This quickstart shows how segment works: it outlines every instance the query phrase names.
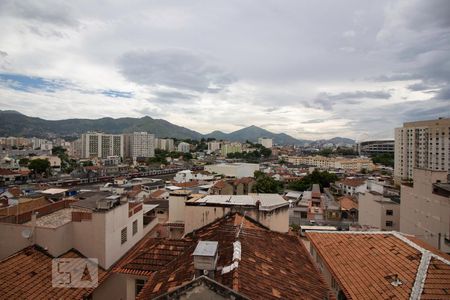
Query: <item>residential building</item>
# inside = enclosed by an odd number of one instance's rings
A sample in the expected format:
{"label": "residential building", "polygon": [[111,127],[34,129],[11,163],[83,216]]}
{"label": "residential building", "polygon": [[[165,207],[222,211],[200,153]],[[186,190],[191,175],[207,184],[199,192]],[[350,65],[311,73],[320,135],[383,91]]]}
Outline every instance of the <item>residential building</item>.
{"label": "residential building", "polygon": [[174,180],[179,183],[193,181],[193,180],[206,181],[210,181],[214,180],[214,176],[210,172],[204,171],[198,171],[184,170],[176,173]]}
{"label": "residential building", "polygon": [[125,157],[132,158],[135,162],[137,158],[145,158],[154,157],[155,141],[154,134],[150,134],[146,132],[132,132],[134,133],[124,134]]}
{"label": "residential building", "polygon": [[30,240],[23,238],[21,233],[25,230],[33,230],[33,243],[47,250],[48,254],[57,257],[74,248],[84,256],[98,259],[99,266],[105,269],[109,268],[128,251],[157,224],[157,220],[154,206],[148,206],[139,202],[127,202],[126,197],[105,192],[84,192],[77,196],[79,200],[64,199],[20,214],[0,219],[0,259],[8,256],[30,245]]}
{"label": "residential building", "polygon": [[359,224],[363,226],[368,226],[382,230],[393,231],[391,230],[400,231],[400,221],[401,217],[400,212],[400,200],[398,196],[389,196],[373,191],[367,191],[367,192],[360,194],[358,198],[359,214]]}
{"label": "residential building", "polygon": [[371,159],[367,158],[355,158],[333,157],[326,157],[318,155],[316,156],[291,156],[287,157],[287,161],[295,165],[305,165],[317,167],[323,169],[340,169],[348,171],[360,171],[361,169],[365,169],[369,171],[374,170],[375,167]]}
{"label": "residential building", "polygon": [[341,194],[348,195],[353,195],[357,193],[364,193],[367,189],[367,182],[366,180],[361,178],[348,177],[344,179],[336,182],[335,186],[339,191]]}
{"label": "residential building", "polygon": [[77,139],[77,140],[70,142],[70,145],[68,149],[68,153],[69,157],[77,158],[81,158],[82,152],[82,143],[81,139]]}
{"label": "residential building", "polygon": [[414,185],[403,184],[401,187],[401,207],[400,230],[402,232],[415,235],[419,239],[445,252],[450,253],[450,185],[447,171],[437,171],[415,168],[413,174]]}
{"label": "residential building", "polygon": [[207,142],[208,148],[208,152],[210,153],[215,152],[220,150],[221,146],[222,143],[217,141]]}
{"label": "residential building", "polygon": [[433,170],[450,171],[450,118],[440,118],[436,120],[422,121],[404,123],[402,128],[395,128],[395,155],[394,178],[397,183],[407,180],[412,180],[414,168],[420,168]]}
{"label": "residential building", "polygon": [[155,140],[155,148],[158,149],[164,150],[170,152],[174,151],[175,150],[174,141],[173,139],[164,139],[158,138],[156,139]]}
{"label": "residential building", "polygon": [[360,142],[357,145],[357,150],[359,155],[361,155],[370,156],[378,154],[390,153],[394,154],[395,142],[394,140],[370,140],[366,141]]}
{"label": "residential building", "polygon": [[243,151],[242,148],[242,144],[240,143],[235,142],[233,143],[224,143],[221,147],[220,152],[221,150],[221,155],[225,157],[230,153],[234,153],[238,152],[239,153]]}
{"label": "residential building", "polygon": [[218,181],[214,183],[210,190],[210,195],[246,195],[252,192],[252,189],[256,182],[253,177],[244,177],[237,179],[223,179]]}
{"label": "residential building", "polygon": [[81,139],[81,158],[106,158],[109,156],[117,156],[124,157],[124,136],[120,134],[108,134],[93,132],[83,133]]}
{"label": "residential building", "polygon": [[52,150],[53,146],[53,144],[52,142],[45,139],[43,139],[34,137],[32,138],[31,139],[32,149],[33,149]]}
{"label": "residential building", "polygon": [[234,299],[238,300],[251,299],[299,299],[324,300],[330,299],[330,291],[311,260],[307,250],[296,236],[271,231],[248,216],[233,213],[225,216],[193,232],[188,233],[184,238],[177,240],[162,238],[145,238],[135,250],[126,255],[91,294],[92,299],[139,299]]}
{"label": "residential building", "polygon": [[38,159],[48,160],[50,164],[51,169],[55,172],[60,172],[61,170],[61,160],[58,156],[54,155],[49,156],[45,155],[41,155],[43,156],[33,156],[29,159],[33,160]]}
{"label": "residential building", "polygon": [[208,172],[229,177],[234,177],[238,178],[247,177],[253,177],[255,171],[259,171],[259,164],[241,163],[228,163],[226,164],[224,163],[222,164],[207,165],[203,168]]}
{"label": "residential building", "polygon": [[266,148],[272,148],[273,146],[273,140],[269,138],[258,138],[258,144],[260,144]]}
{"label": "residential building", "polygon": [[177,147],[178,152],[187,153],[191,152],[190,151],[190,144],[185,142],[180,142]]}
{"label": "residential building", "polygon": [[[289,228],[289,202],[283,199],[283,197],[277,194],[249,194],[247,195],[204,195],[190,198],[188,197],[184,203],[184,214],[182,222],[184,223],[185,233],[187,233],[202,227],[222,217],[228,213],[234,212],[238,212],[246,215],[257,221],[271,230],[279,232],[288,232]],[[169,201],[169,206],[173,203]],[[171,217],[169,212],[169,219]]]}
{"label": "residential building", "polygon": [[309,231],[306,235],[310,243],[310,250],[312,257],[336,299],[448,299],[450,283],[450,256],[431,247],[413,237],[396,232],[339,231],[319,232]]}

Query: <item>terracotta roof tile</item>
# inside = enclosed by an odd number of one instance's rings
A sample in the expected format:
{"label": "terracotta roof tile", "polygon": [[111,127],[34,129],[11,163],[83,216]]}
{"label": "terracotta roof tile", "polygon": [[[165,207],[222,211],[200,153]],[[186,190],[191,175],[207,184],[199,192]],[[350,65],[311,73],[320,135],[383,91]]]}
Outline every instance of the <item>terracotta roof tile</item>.
{"label": "terracotta roof tile", "polygon": [[346,178],[342,180],[337,182],[338,183],[342,184],[347,186],[356,187],[363,185],[365,182],[365,180],[364,179],[356,178]]}
{"label": "terracotta roof tile", "polygon": [[[173,248],[174,258],[163,267],[152,275],[139,295],[138,299],[150,299],[170,291],[193,280],[195,272],[192,255],[198,240],[218,241],[219,256],[217,266],[222,267],[232,264],[233,248],[232,243],[236,241],[238,232],[242,250],[241,259],[238,268],[228,273],[223,274],[219,271],[215,272],[214,280],[251,299],[324,299],[329,293],[321,276],[310,259],[308,252],[296,236],[278,233],[269,230],[252,220],[237,214],[232,214],[205,226],[186,236],[183,240],[187,244],[183,244],[184,250],[179,254],[179,248]],[[142,252],[155,256],[155,243]]]}
{"label": "terracotta roof tile", "polygon": [[[373,233],[369,232],[349,233],[343,233],[308,232],[307,236],[328,269],[344,292],[348,299],[385,299],[389,298],[402,299],[409,299],[413,287],[416,281],[417,272],[422,256],[422,251],[426,250],[418,244],[410,243],[411,238],[407,238],[398,233]],[[422,294],[430,299],[450,299],[450,292],[446,295],[441,293],[448,292],[450,285],[450,266],[444,262],[432,258]],[[448,256],[434,249],[432,252],[448,260]],[[391,284],[397,277],[402,283],[397,286]]]}
{"label": "terracotta roof tile", "polygon": [[[52,257],[35,247],[28,247],[5,259],[0,262],[0,286],[1,294],[0,298],[5,299],[82,299],[93,289],[83,288],[52,288]],[[85,258],[77,252],[72,250],[59,257],[68,258]],[[99,282],[104,280],[106,273],[103,269],[99,268]]]}

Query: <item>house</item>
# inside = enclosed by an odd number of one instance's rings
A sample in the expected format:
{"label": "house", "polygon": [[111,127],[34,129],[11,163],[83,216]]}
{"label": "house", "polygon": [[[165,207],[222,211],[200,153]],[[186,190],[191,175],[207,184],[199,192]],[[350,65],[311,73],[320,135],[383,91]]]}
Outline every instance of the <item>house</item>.
{"label": "house", "polygon": [[337,187],[341,194],[346,195],[354,195],[357,193],[364,193],[367,189],[367,183],[365,179],[349,177],[335,183],[336,188]]}
{"label": "house", "polygon": [[215,195],[246,195],[252,192],[252,189],[256,182],[254,178],[250,177],[243,177],[238,179],[223,179],[218,181],[214,183],[210,190],[210,194]]}
{"label": "house", "polygon": [[449,299],[450,291],[450,256],[427,245],[414,237],[395,232],[365,232],[361,231],[349,232],[318,232],[310,231],[305,234],[310,242],[310,251],[314,261],[322,273],[329,287],[333,292],[337,299]]}
{"label": "house", "polygon": [[341,211],[341,216],[343,220],[349,220],[353,222],[354,222],[358,221],[358,202],[357,202],[352,198],[348,196],[342,196],[338,198],[338,201],[340,205]]}
{"label": "house", "polygon": [[115,268],[91,295],[93,299],[108,299],[112,298],[131,299],[171,299],[296,299],[302,298],[313,299],[329,299],[330,293],[318,271],[314,266],[306,249],[296,236],[271,231],[251,218],[237,213],[226,215],[178,240],[149,238],[142,242],[141,246],[121,260]]}
{"label": "house", "polygon": [[374,191],[369,191],[359,195],[358,202],[359,211],[358,214],[358,221],[360,225],[389,231],[393,230],[398,231],[400,230],[400,208],[399,197],[380,194]]}

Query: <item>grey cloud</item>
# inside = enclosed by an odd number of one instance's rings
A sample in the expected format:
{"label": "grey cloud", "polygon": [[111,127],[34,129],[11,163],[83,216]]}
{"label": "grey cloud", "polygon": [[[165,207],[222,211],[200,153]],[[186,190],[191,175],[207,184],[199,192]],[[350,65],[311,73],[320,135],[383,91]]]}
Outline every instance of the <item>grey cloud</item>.
{"label": "grey cloud", "polygon": [[300,122],[303,124],[313,124],[322,123],[328,121],[325,119],[314,119],[310,120]]}
{"label": "grey cloud", "polygon": [[398,81],[403,81],[410,80],[419,79],[422,77],[418,74],[404,73],[393,73],[395,74],[391,74],[381,75],[369,78],[367,79],[371,79],[375,81],[385,82]]}
{"label": "grey cloud", "polygon": [[176,91],[158,91],[153,93],[155,97],[155,98],[152,99],[152,102],[158,102],[164,104],[171,104],[179,102],[188,103],[192,103],[199,99],[195,95],[187,93],[184,93]]}
{"label": "grey cloud", "polygon": [[450,101],[450,86],[446,86],[446,87],[441,88],[439,92],[435,95],[434,99],[441,100],[445,100]]}
{"label": "grey cloud", "polygon": [[417,83],[409,85],[407,88],[412,91],[424,91],[437,88],[437,86],[435,85],[426,83],[422,81],[422,82]]}
{"label": "grey cloud", "polygon": [[72,8],[67,4],[71,2],[60,2],[41,0],[37,1],[31,0],[22,0],[18,1],[10,0],[0,1],[0,14],[7,15],[11,15],[28,20],[35,20],[41,22],[53,24],[60,26],[69,26],[74,27],[79,26],[79,21],[74,17]]}
{"label": "grey cloud", "polygon": [[126,53],[120,57],[118,63],[122,74],[129,80],[142,85],[155,86],[161,85],[178,89],[200,92],[217,92],[234,82],[235,78],[213,63],[206,60],[203,56],[186,50],[176,49],[166,49],[168,50],[130,52]]}
{"label": "grey cloud", "polygon": [[9,54],[7,52],[3,51],[0,50],[0,57],[5,57]]}
{"label": "grey cloud", "polygon": [[354,91],[350,92],[345,92],[337,94],[321,93],[315,99],[312,104],[313,107],[320,107],[326,110],[332,110],[333,106],[338,103],[351,104],[356,104],[360,103],[364,99],[388,99],[392,96],[389,92],[383,91]]}

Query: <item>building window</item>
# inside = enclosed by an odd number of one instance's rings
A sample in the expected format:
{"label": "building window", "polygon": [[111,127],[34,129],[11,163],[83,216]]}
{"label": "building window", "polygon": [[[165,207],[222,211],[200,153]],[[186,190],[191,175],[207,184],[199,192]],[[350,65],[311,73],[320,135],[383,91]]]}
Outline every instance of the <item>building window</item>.
{"label": "building window", "polygon": [[386,227],[392,227],[393,225],[393,221],[386,221],[385,223]]}
{"label": "building window", "polygon": [[391,216],[393,215],[393,210],[386,210],[386,215]]}
{"label": "building window", "polygon": [[121,244],[124,244],[127,240],[127,227],[125,227],[125,228],[121,230]]}
{"label": "building window", "polygon": [[133,236],[137,233],[138,229],[138,223],[136,219],[133,223],[132,228]]}
{"label": "building window", "polygon": [[147,282],[143,279],[136,279],[135,282],[135,297],[137,297],[140,292],[145,284]]}

